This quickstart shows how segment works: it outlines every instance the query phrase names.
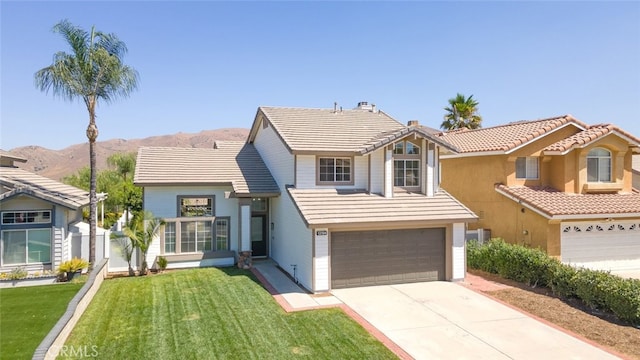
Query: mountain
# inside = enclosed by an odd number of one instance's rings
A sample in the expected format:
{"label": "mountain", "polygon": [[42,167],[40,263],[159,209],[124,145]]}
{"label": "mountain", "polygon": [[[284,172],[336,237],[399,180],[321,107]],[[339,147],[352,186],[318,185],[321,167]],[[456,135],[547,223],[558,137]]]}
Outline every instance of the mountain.
{"label": "mountain", "polygon": [[[246,140],[250,129],[238,128],[226,128],[215,130],[207,130],[197,133],[179,133],[171,135],[155,136],[142,139],[114,139],[96,142],[97,168],[101,170],[107,168],[106,160],[111,154],[118,153],[137,152],[139,147],[148,146],[180,147],[201,148],[213,147],[215,141],[231,140],[242,141]],[[59,181],[64,177],[74,174],[80,169],[89,165],[89,147],[88,143],[76,144],[60,150],[52,150],[34,145],[15,148],[8,152],[27,159],[27,163],[17,163],[19,167],[31,172]]]}

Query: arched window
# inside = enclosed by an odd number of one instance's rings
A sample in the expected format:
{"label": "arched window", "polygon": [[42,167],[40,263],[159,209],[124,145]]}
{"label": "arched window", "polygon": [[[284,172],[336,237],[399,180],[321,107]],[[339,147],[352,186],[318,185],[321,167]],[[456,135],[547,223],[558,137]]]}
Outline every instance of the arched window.
{"label": "arched window", "polygon": [[611,182],[611,152],[602,148],[594,148],[587,154],[587,182]]}

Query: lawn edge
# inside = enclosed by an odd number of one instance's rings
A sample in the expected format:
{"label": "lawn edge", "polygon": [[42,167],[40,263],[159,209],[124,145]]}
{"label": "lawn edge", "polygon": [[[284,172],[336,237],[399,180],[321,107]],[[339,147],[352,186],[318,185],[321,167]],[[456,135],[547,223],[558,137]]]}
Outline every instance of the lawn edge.
{"label": "lawn edge", "polygon": [[267,291],[271,294],[274,299],[286,313],[310,310],[315,310],[331,308],[339,308],[348,316],[361,326],[371,335],[380,342],[399,358],[403,360],[415,359],[413,357],[361,316],[355,311],[345,304],[321,305],[308,307],[296,308],[292,307],[287,301],[256,268],[251,268],[251,271],[262,284]]}

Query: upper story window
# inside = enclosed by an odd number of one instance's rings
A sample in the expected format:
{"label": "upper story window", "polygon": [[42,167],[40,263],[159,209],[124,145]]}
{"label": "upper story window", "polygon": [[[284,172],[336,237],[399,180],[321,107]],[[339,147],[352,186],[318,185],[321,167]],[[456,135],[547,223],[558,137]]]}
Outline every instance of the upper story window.
{"label": "upper story window", "polygon": [[395,155],[419,155],[420,153],[420,147],[417,145],[411,142],[407,141],[400,141],[402,142],[395,143],[393,151],[394,156]]}
{"label": "upper story window", "polygon": [[42,210],[40,211],[6,211],[2,212],[2,225],[21,224],[42,224],[51,223],[51,210]]}
{"label": "upper story window", "polygon": [[602,148],[596,148],[589,151],[587,158],[587,182],[611,182],[611,152]]}
{"label": "upper story window", "polygon": [[210,217],[214,215],[214,195],[208,196],[178,196],[178,217],[199,217],[206,216]]}
{"label": "upper story window", "polygon": [[539,179],[539,159],[536,157],[518,157],[516,160],[516,179]]}
{"label": "upper story window", "polygon": [[332,157],[321,157],[318,161],[318,183],[352,183],[353,176],[352,175],[352,158]]}

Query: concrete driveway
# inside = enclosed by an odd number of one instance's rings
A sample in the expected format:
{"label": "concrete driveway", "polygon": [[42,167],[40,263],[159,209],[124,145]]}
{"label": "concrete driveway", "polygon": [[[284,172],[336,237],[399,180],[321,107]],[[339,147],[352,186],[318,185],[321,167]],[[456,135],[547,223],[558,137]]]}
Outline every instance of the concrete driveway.
{"label": "concrete driveway", "polygon": [[534,319],[522,313],[457,284],[449,282],[427,282],[420,283],[333,290],[333,295],[350,307],[412,356],[417,359],[617,359],[619,358]]}

